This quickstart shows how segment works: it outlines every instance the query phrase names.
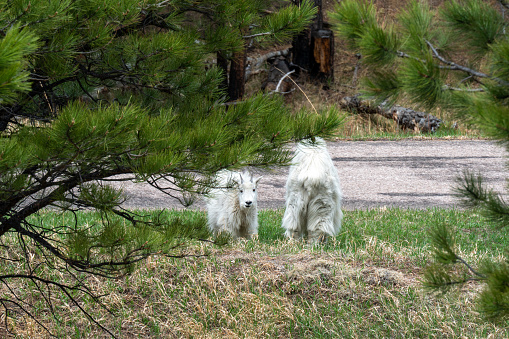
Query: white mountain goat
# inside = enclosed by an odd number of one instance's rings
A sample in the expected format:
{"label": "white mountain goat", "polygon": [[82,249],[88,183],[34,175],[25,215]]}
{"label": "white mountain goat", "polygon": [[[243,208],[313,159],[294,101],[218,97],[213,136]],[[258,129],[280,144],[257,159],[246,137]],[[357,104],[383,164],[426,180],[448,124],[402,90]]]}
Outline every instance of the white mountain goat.
{"label": "white mountain goat", "polygon": [[210,230],[215,234],[222,231],[228,232],[235,238],[242,237],[249,238],[253,235],[257,235],[258,231],[257,198],[257,185],[261,177],[254,178],[249,172],[245,171],[241,173],[223,170],[217,174],[218,185],[219,187],[212,190],[211,195],[207,200],[208,218],[208,225]]}
{"label": "white mountain goat", "polygon": [[300,142],[297,146],[286,184],[286,207],[281,226],[286,229],[285,235],[290,238],[296,239],[304,237],[310,242],[316,242],[325,240],[327,236],[334,236],[340,231],[343,214],[341,210],[342,195],[338,173],[327,150],[325,140],[316,137],[314,144],[307,140]]}

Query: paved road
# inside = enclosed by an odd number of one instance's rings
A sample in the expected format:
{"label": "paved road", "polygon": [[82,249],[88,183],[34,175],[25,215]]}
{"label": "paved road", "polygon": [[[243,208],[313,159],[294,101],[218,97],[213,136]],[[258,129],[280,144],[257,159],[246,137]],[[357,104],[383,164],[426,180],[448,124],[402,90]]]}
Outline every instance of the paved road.
{"label": "paved road", "polygon": [[[344,209],[362,209],[382,207],[397,207],[419,209],[431,207],[459,207],[459,201],[451,194],[455,177],[466,169],[482,172],[486,178],[486,182],[490,187],[503,192],[509,172],[506,168],[505,150],[496,143],[482,140],[404,140],[400,141],[342,141],[328,143],[328,148],[340,176],[344,196],[343,205]],[[126,202],[125,207],[132,208],[183,208],[177,201],[171,199],[149,186],[142,184],[122,183],[132,197]],[[275,173],[265,173],[259,188],[259,209],[284,207],[284,187],[288,171],[287,167]],[[192,208],[204,209],[204,202],[197,202]]]}

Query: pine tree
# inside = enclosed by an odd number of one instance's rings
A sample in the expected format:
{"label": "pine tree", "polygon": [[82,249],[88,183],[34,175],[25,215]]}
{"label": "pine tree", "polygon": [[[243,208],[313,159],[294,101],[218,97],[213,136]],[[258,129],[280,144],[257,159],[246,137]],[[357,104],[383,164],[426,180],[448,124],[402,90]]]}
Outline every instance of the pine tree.
{"label": "pine tree", "polygon": [[[310,0],[303,1],[299,6],[293,5],[282,6],[286,1],[242,0],[202,0],[198,1],[189,1],[182,5],[182,10],[195,15],[190,18],[198,20],[198,29],[204,42],[212,53],[216,53],[218,66],[223,70],[223,87],[227,89],[229,100],[233,101],[242,98],[245,92],[245,77],[248,47],[262,47],[275,43],[282,44],[290,41],[293,35],[303,30],[312,21],[316,11]],[[230,41],[225,48],[224,40]]]}
{"label": "pine tree", "polygon": [[[205,66],[213,50],[236,50],[228,34],[215,33],[214,48],[210,39],[204,44],[197,25],[186,22],[189,5],[186,1],[116,0],[0,0],[0,117],[2,133],[0,139],[0,239],[3,248],[18,247],[24,254],[10,259],[26,266],[26,273],[12,273],[1,257],[0,282],[7,287],[17,279],[30,280],[41,293],[51,289],[59,291],[72,300],[80,292],[96,298],[85,279],[90,274],[106,277],[117,277],[130,273],[137,263],[155,253],[179,256],[178,250],[192,239],[206,239],[209,235],[203,218],[187,222],[177,218],[169,220],[155,212],[140,214],[121,208],[124,192],[105,184],[105,180],[124,180],[126,174],[147,182],[171,196],[181,191],[184,204],[190,204],[197,195],[206,194],[213,184],[213,176],[219,169],[249,166],[270,168],[287,164],[290,156],[285,146],[291,142],[316,135],[331,136],[340,122],[334,109],[321,114],[291,113],[277,96],[257,95],[233,105],[224,105],[224,94],[220,89],[222,74],[218,68]],[[37,213],[48,208],[75,215],[75,220],[61,225],[48,225]],[[12,307],[30,314],[27,304],[14,289],[0,298],[5,309]],[[72,212],[88,209],[101,219],[100,225],[87,225]],[[50,272],[61,271],[76,283],[58,282]],[[28,244],[41,251],[32,257],[27,249]],[[281,28],[281,35],[293,33],[294,29]]]}
{"label": "pine tree", "polygon": [[[461,115],[507,148],[509,144],[509,43],[506,32],[507,22],[504,15],[509,7],[508,2],[500,0],[497,4],[479,0],[458,0],[446,1],[438,10],[432,10],[425,1],[410,1],[405,9],[401,11],[394,22],[381,21],[374,5],[367,1],[343,0],[330,15],[334,18],[337,31],[345,40],[351,49],[361,54],[364,66],[369,69],[369,76],[363,80],[363,94],[379,102],[393,102],[403,98],[425,108],[441,107]],[[479,294],[478,303],[480,311],[490,319],[503,321],[509,318],[509,256],[498,262],[487,261],[474,268],[459,256],[454,240],[453,225],[439,225],[431,232],[435,252],[436,264],[429,267],[425,274],[425,285],[435,289],[446,289],[453,286],[461,286],[470,281],[482,281],[485,289]],[[481,175],[466,172],[459,180],[457,192],[467,205],[478,207],[488,219],[503,227],[509,226],[509,206],[499,194],[485,187]],[[457,265],[463,266],[464,270],[457,269]]]}

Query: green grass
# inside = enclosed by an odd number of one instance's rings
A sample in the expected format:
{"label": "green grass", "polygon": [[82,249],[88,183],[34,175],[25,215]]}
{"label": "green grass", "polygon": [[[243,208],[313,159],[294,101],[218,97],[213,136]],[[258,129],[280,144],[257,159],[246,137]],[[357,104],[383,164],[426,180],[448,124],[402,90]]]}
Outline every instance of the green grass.
{"label": "green grass", "polygon": [[487,137],[477,132],[466,132],[459,130],[443,128],[433,133],[415,133],[411,131],[375,131],[371,132],[367,131],[346,135],[339,132],[340,138],[345,140],[364,141],[389,140],[394,141],[406,139],[412,139],[435,140],[440,139],[453,140],[468,139],[466,140],[475,139],[482,139],[480,140],[488,139]]}
{"label": "green grass", "polygon": [[337,131],[341,139],[360,141],[383,140],[421,139],[429,140],[434,139],[488,139],[485,135],[478,130],[469,128],[461,124],[457,127],[452,127],[452,124],[448,122],[443,124],[438,130],[432,133],[409,130],[405,130],[398,127],[396,122],[387,119],[380,116],[362,116],[351,114],[347,114],[343,126]]}
{"label": "green grass", "polygon": [[[102,301],[113,313],[109,314],[88,299],[79,296],[82,306],[120,337],[269,338],[456,338],[460,335],[470,338],[509,338],[508,323],[498,326],[484,320],[475,310],[475,293],[482,285],[471,284],[466,288],[440,297],[423,290],[420,281],[423,268],[430,260],[429,228],[444,223],[455,226],[457,243],[463,257],[475,265],[484,258],[500,258],[509,244],[509,231],[496,229],[475,211],[432,209],[427,210],[373,209],[369,210],[346,211],[342,230],[338,236],[325,244],[312,246],[303,242],[286,240],[280,227],[283,210],[264,210],[259,213],[259,239],[234,241],[223,247],[195,242],[190,248],[196,253],[209,252],[209,256],[178,259],[156,256],[142,263],[132,275],[120,280],[112,280],[90,277],[86,280],[103,297]],[[15,291],[26,291],[24,295],[35,305],[34,314],[59,337],[79,338],[100,336],[101,332],[87,321],[80,312],[55,290],[53,295],[58,322],[51,317],[41,296],[30,288],[30,282],[12,286]],[[41,337],[48,336],[32,320],[13,313],[8,318],[9,328],[20,337]],[[74,221],[70,216],[46,212],[36,216],[47,225],[57,225]],[[165,216],[192,219],[203,218],[204,212],[188,211],[162,211]],[[91,213],[79,214],[79,221],[90,224],[100,223]],[[24,268],[2,265],[2,274]],[[0,294],[9,293],[2,285]],[[60,276],[61,281],[68,281],[70,277]],[[9,253],[0,253],[5,258]]]}
{"label": "green grass", "polygon": [[[359,249],[366,249],[374,241],[388,243],[395,252],[407,251],[411,256],[418,257],[429,248],[429,238],[427,233],[434,225],[441,224],[451,225],[457,230],[456,239],[459,247],[465,252],[474,252],[479,254],[488,253],[495,255],[501,254],[503,248],[509,248],[509,230],[496,228],[488,223],[482,216],[473,211],[441,209],[413,210],[393,208],[389,209],[378,209],[345,211],[342,229],[334,242],[319,247],[322,249],[355,252]],[[283,230],[280,226],[283,210],[266,210],[259,213],[260,224],[258,241],[269,244],[284,239]]]}

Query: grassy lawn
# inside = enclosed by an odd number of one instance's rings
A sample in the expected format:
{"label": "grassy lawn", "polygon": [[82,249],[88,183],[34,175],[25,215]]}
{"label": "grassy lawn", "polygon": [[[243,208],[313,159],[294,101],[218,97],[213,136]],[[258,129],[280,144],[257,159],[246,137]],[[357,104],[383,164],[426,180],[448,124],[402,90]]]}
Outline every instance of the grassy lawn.
{"label": "grassy lawn", "polygon": [[[175,338],[409,338],[509,338],[508,324],[495,325],[484,321],[474,308],[475,294],[482,286],[473,284],[466,289],[439,296],[423,291],[420,281],[423,269],[430,260],[430,249],[427,232],[430,227],[442,223],[453,225],[457,230],[457,239],[462,256],[474,264],[487,257],[500,257],[509,242],[508,231],[495,229],[474,212],[436,209],[420,211],[396,209],[374,209],[366,211],[346,211],[342,232],[324,245],[314,247],[301,242],[291,242],[285,239],[280,225],[283,211],[263,210],[259,216],[260,226],[258,239],[237,241],[220,248],[206,243],[195,243],[184,249],[185,253],[207,255],[178,259],[163,257],[153,257],[139,265],[139,269],[126,278],[112,281],[88,276],[87,281],[98,293],[111,314],[87,298],[80,297],[81,305],[120,338],[148,337]],[[33,305],[34,315],[58,337],[105,337],[98,328],[88,322],[76,306],[67,302],[65,296],[56,291],[51,294],[57,319],[52,318],[44,301],[28,282],[11,287]],[[33,320],[11,313],[7,319],[8,327],[20,337],[44,337],[48,336]],[[47,213],[38,217],[47,225],[67,223],[71,217]],[[164,212],[186,218],[204,218],[204,212]],[[22,272],[24,268],[2,265],[2,274]],[[1,256],[5,258],[17,249],[3,246]],[[88,223],[97,223],[92,214],[84,214],[82,220]],[[0,294],[7,292],[6,286],[1,286]],[[62,276],[56,278],[66,281],[70,278]]]}

